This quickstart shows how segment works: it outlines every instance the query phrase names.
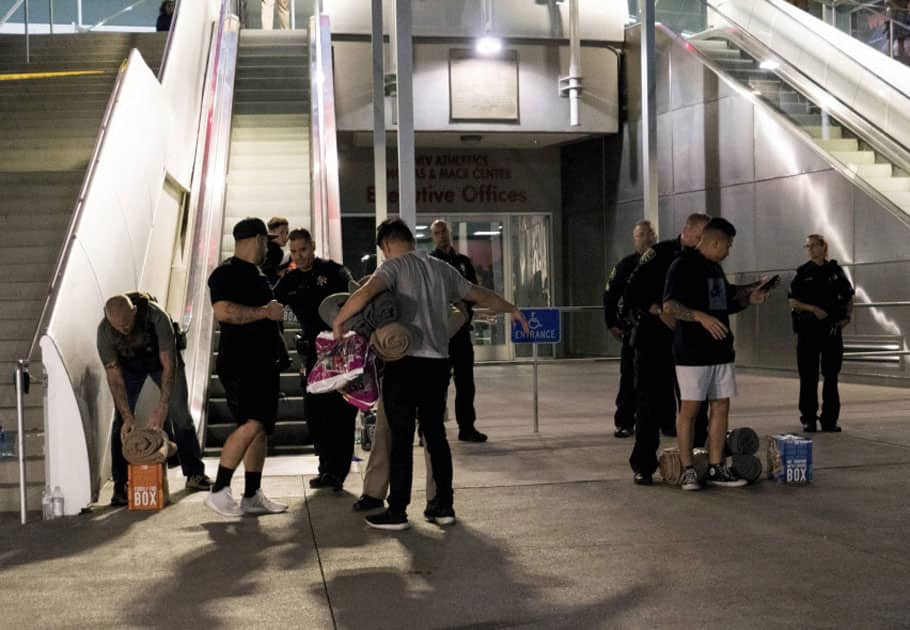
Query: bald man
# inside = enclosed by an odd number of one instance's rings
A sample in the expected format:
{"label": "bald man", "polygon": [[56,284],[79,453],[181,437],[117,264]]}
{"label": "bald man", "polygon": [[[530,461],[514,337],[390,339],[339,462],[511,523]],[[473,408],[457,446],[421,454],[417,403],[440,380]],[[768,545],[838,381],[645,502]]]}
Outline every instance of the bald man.
{"label": "bald man", "polygon": [[188,490],[209,490],[212,482],[205,474],[200,447],[188,403],[188,393],[183,361],[177,347],[175,331],[169,315],[147,294],[136,292],[111,297],[105,304],[104,316],[97,329],[97,349],[105,370],[108,383],[115,405],[115,416],[111,437],[112,472],[114,487],[111,506],[127,505],[127,463],[123,456],[122,443],[136,425],[135,407],[146,380],[151,377],[160,390],[159,400],[150,413],[146,426],[165,430],[178,447],[178,455]]}

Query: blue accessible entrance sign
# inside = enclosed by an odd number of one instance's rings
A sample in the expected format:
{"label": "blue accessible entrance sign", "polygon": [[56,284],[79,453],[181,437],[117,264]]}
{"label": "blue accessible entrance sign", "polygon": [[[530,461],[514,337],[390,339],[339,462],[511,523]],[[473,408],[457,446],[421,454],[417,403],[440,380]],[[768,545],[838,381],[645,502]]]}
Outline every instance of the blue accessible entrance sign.
{"label": "blue accessible entrance sign", "polygon": [[559,310],[550,308],[522,308],[521,310],[527,321],[530,329],[529,333],[525,333],[518,322],[512,321],[511,338],[513,343],[530,343],[534,344],[547,343],[559,343],[561,339],[561,319]]}

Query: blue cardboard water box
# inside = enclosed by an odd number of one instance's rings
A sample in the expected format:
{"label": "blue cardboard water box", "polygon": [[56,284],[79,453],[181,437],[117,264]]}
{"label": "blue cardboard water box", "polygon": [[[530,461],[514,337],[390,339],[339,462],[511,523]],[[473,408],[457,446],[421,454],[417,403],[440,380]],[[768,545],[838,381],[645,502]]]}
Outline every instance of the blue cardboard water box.
{"label": "blue cardboard water box", "polygon": [[812,440],[803,436],[788,434],[776,434],[769,437],[767,457],[768,478],[787,484],[805,484],[811,482],[813,478],[813,467]]}

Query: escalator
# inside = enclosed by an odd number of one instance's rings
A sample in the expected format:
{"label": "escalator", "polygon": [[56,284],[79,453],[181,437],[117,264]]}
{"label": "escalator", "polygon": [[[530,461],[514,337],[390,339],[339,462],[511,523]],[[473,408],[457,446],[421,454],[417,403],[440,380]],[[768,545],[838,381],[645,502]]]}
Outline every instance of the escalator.
{"label": "escalator", "polygon": [[[245,216],[256,216],[266,221],[272,216],[288,217],[291,228],[309,226],[310,126],[309,42],[306,32],[242,30],[240,34],[236,69],[221,251],[222,260],[232,255],[234,243],[231,234],[233,225]],[[281,396],[278,409],[279,416],[274,433],[269,440],[269,453],[274,454],[300,453],[308,442],[299,373],[299,360],[294,347],[294,335],[300,327],[289,312],[285,324],[285,340],[291,356],[291,366],[281,376]],[[213,356],[208,388],[205,456],[217,456],[227,436],[236,428],[220,382],[214,373],[215,361]],[[212,348],[218,349],[219,334],[216,330]]]}
{"label": "escalator", "polygon": [[782,125],[804,139],[811,150],[906,224],[910,218],[910,69],[780,0],[707,0],[699,3],[706,11],[709,27],[701,32],[683,37],[661,24],[658,29],[692,54],[736,91],[766,111]]}

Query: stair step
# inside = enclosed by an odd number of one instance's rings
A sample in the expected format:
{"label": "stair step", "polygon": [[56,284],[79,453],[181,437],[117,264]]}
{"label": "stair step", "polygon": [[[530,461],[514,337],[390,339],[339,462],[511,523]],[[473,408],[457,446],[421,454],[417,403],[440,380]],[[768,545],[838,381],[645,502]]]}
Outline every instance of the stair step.
{"label": "stair step", "polygon": [[309,129],[310,123],[310,119],[309,112],[297,113],[271,114],[266,113],[244,114],[237,114],[236,111],[232,117],[232,126],[234,129],[243,128],[280,128],[284,129],[301,128]]}
{"label": "stair step", "polygon": [[[290,421],[279,420],[276,424],[274,432],[268,439],[269,452],[274,452],[275,447],[290,446],[301,448],[312,443],[306,422],[302,420]],[[232,421],[228,423],[211,424],[207,426],[206,454],[217,453],[231,432],[238,426]]]}
{"label": "stair step", "polygon": [[36,300],[0,300],[0,321],[25,319],[37,322],[44,304],[44,299]]}
{"label": "stair step", "polygon": [[854,165],[858,165],[862,164],[869,165],[875,163],[875,153],[872,151],[831,151],[831,154],[837,159],[845,164]]}
{"label": "stair step", "polygon": [[[63,230],[59,229],[39,229],[29,228],[23,229],[10,227],[4,230],[5,242],[13,242],[20,246],[48,246],[59,245],[64,236]],[[0,227],[4,223],[0,221]]]}
{"label": "stair step", "polygon": [[818,139],[815,140],[816,144],[829,151],[840,153],[847,153],[860,152],[859,147],[858,140],[854,138],[841,138],[839,139],[830,139],[826,140]]}
{"label": "stair step", "polygon": [[227,180],[229,184],[244,185],[251,184],[256,185],[266,183],[274,185],[278,184],[283,185],[288,182],[309,182],[309,168],[291,169],[286,169],[282,168],[281,170],[262,171],[258,170],[244,171],[231,169]]}
{"label": "stair step", "polygon": [[847,165],[851,170],[864,179],[871,177],[891,177],[893,168],[891,164],[858,164],[852,163]]}
{"label": "stair step", "polygon": [[301,135],[295,138],[277,139],[260,138],[254,139],[233,139],[231,145],[231,155],[260,155],[278,158],[282,155],[302,155],[309,156],[309,136]]}
{"label": "stair step", "polygon": [[[21,340],[26,339],[31,340],[37,324],[36,320],[23,318],[24,319],[4,319],[0,320],[0,340]],[[4,381],[0,380],[0,392],[5,386]],[[0,394],[0,407],[4,404],[2,396]]]}
{"label": "stair step", "polygon": [[[59,246],[46,246],[22,247],[18,245],[14,247],[4,247],[0,248],[0,264],[19,263],[44,263],[48,261],[56,261],[60,248]],[[3,302],[1,295],[0,302]]]}
{"label": "stair step", "polygon": [[232,143],[258,142],[298,142],[309,143],[310,133],[308,127],[243,127],[232,129],[231,140]]}
{"label": "stair step", "polygon": [[25,357],[29,349],[31,339],[25,340],[17,339],[19,340],[0,340],[0,357],[5,361],[14,361]]}
{"label": "stair step", "polygon": [[910,191],[910,177],[865,177],[864,179],[878,190],[885,192],[897,192]]}
{"label": "stair step", "polygon": [[[23,264],[0,264],[0,277],[9,278],[15,278],[25,281],[44,281],[49,283],[54,267],[54,261],[49,261],[45,263]],[[0,319],[0,329],[4,323]]]}
{"label": "stair step", "polygon": [[[36,481],[29,480],[26,489],[26,501],[27,505],[29,522],[33,522],[41,519],[41,497],[44,486],[44,476],[42,475],[40,479]],[[0,485],[0,512],[10,513],[11,512],[18,513],[20,509],[20,503],[18,481],[18,477],[15,484]]]}
{"label": "stair step", "polygon": [[[802,128],[814,139],[821,139],[823,132],[823,126],[807,126]],[[835,125],[830,125],[828,128],[828,134],[830,139],[834,139],[841,138],[843,133],[843,128]]]}
{"label": "stair step", "polygon": [[[36,439],[43,444],[44,407],[40,404],[33,406],[31,405],[24,407],[23,419],[26,430],[26,440]],[[8,407],[0,407],[0,426],[7,426],[11,428],[17,427],[17,412],[14,406]],[[8,374],[12,374],[14,366],[10,363]],[[27,455],[32,452],[27,445]],[[39,435],[39,438],[34,438],[34,435]],[[29,398],[33,395],[29,393]],[[42,453],[39,448],[38,453]]]}
{"label": "stair step", "polygon": [[910,192],[896,192],[890,191],[885,193],[885,196],[892,200],[897,205],[904,210],[910,212]]}

